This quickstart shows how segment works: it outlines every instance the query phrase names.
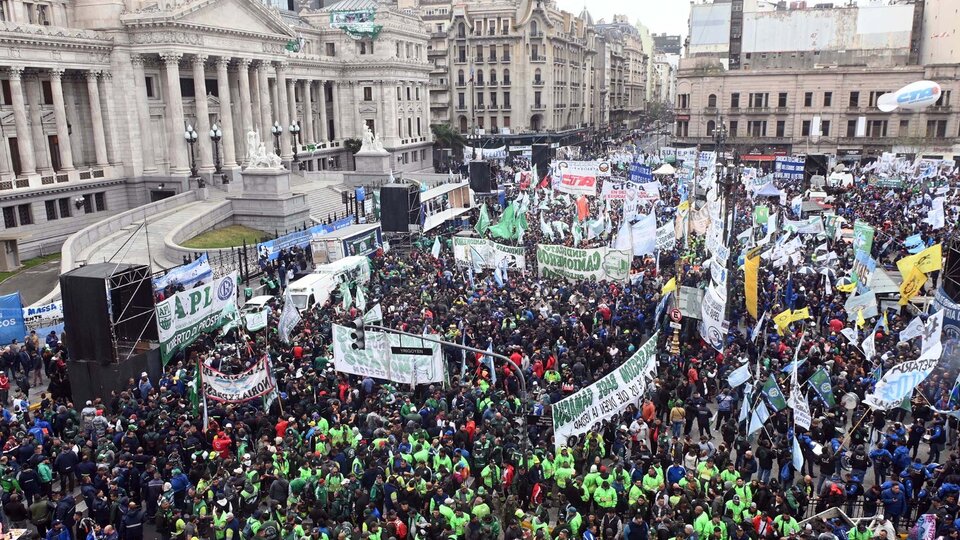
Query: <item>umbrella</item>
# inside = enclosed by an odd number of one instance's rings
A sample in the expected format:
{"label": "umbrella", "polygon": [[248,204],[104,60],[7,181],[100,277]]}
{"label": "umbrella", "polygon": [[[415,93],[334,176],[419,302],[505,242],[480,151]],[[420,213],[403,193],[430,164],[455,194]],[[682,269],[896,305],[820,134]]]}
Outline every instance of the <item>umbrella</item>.
{"label": "umbrella", "polygon": [[836,275],[836,271],[832,268],[826,267],[822,267],[819,272],[822,275],[828,276],[831,280],[835,279]]}
{"label": "umbrella", "polygon": [[853,282],[851,278],[847,276],[844,276],[839,279],[836,283],[837,288],[838,287],[844,287],[849,286],[853,284]]}
{"label": "umbrella", "polygon": [[801,275],[812,275],[816,273],[814,269],[812,267],[808,266],[800,266],[795,272]]}
{"label": "umbrella", "polygon": [[651,174],[669,175],[674,174],[676,172],[675,168],[667,163],[665,163]]}

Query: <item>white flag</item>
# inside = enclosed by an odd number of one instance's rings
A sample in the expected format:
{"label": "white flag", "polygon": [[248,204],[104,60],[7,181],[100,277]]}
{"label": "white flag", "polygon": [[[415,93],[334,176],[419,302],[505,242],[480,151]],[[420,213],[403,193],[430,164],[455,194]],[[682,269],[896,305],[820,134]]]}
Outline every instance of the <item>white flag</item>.
{"label": "white flag", "polygon": [[294,328],[300,321],[301,317],[293,301],[288,288],[284,294],[284,304],[281,313],[278,325],[278,330],[281,338],[284,343],[290,343],[290,335]]}
{"label": "white flag", "polygon": [[932,201],[932,206],[923,222],[930,224],[933,229],[938,229],[943,228],[945,224],[944,201],[944,197],[938,197]]}
{"label": "white flag", "polygon": [[431,253],[434,258],[439,258],[441,250],[440,236],[436,237],[431,250]]}
{"label": "white flag", "polygon": [[905,342],[922,335],[924,328],[924,324],[920,317],[918,316],[911,320],[911,321],[904,330],[899,333],[899,342]]}
{"label": "white flag", "polygon": [[[799,394],[794,401],[794,407],[793,411],[796,424],[808,430],[810,429],[812,417],[806,396]],[[797,389],[799,392],[799,387]]]}
{"label": "white flag", "polygon": [[762,399],[758,403],[757,407],[754,410],[749,424],[748,435],[749,436],[762,428],[764,424],[769,418],[769,413]]}
{"label": "white flag", "polygon": [[941,337],[945,310],[941,309],[936,313],[928,317],[927,321],[924,326],[922,337],[921,355],[931,349],[933,346],[941,343]]}
{"label": "white flag", "polygon": [[876,354],[875,333],[871,330],[861,344],[861,347],[868,361],[872,360]]}
{"label": "white flag", "polygon": [[735,388],[746,382],[750,378],[749,367],[749,363],[747,362],[730,373],[728,377],[728,383],[731,388]]}
{"label": "white flag", "polygon": [[614,245],[614,249],[619,250],[629,250],[632,252],[633,248],[632,233],[632,229],[629,222],[624,219],[617,233]]}

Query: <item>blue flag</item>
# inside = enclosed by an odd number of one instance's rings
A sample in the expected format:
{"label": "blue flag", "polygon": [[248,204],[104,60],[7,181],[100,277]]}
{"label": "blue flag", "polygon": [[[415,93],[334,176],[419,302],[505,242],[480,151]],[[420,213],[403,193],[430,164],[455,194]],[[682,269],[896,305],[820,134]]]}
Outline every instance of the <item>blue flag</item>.
{"label": "blue flag", "polygon": [[793,456],[793,466],[795,470],[799,473],[802,469],[804,463],[804,459],[801,447],[799,441],[794,433],[793,442],[793,447],[792,452]]}
{"label": "blue flag", "polygon": [[796,300],[799,295],[794,293],[794,288],[792,279],[792,275],[788,280],[785,290],[784,298],[784,302],[790,309],[794,309]]}
{"label": "blue flag", "polygon": [[[655,326],[658,327],[662,324],[661,317],[670,298],[674,291],[671,291],[661,299],[656,308],[655,313]],[[638,274],[642,279],[643,274],[638,272]]]}
{"label": "blue flag", "polygon": [[727,380],[731,388],[735,388],[746,382],[750,378],[749,363],[744,363],[743,365],[737,368],[730,373]]}
{"label": "blue flag", "polygon": [[918,253],[925,248],[921,233],[917,233],[907,238],[903,242],[909,253],[914,254]]}
{"label": "blue flag", "polygon": [[[491,381],[492,385],[496,385],[497,379],[496,370],[494,364],[494,360],[493,356],[485,355],[483,360],[488,367],[490,372]],[[492,341],[488,342],[487,352],[492,353]]]}

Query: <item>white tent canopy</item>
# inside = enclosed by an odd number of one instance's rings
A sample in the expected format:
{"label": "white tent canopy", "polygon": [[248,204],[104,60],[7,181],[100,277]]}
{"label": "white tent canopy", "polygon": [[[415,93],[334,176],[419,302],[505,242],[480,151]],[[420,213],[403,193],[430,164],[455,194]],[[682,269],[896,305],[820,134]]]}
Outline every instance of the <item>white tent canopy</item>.
{"label": "white tent canopy", "polygon": [[653,174],[668,175],[675,174],[676,171],[674,167],[667,163],[665,163],[652,173]]}

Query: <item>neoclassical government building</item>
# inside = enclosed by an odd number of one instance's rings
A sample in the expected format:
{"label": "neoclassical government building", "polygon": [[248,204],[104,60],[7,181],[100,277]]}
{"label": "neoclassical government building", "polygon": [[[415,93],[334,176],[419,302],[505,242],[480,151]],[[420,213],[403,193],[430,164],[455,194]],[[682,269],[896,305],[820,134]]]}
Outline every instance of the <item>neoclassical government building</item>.
{"label": "neoclassical government building", "polygon": [[321,9],[306,4],[275,6],[255,0],[0,0],[0,200],[5,236],[18,236],[23,257],[54,251],[67,235],[104,217],[197,186],[197,176],[213,188],[235,180],[245,157],[246,135],[252,128],[295,171],[339,170],[351,167],[345,140],[360,137],[368,125],[393,155],[396,171],[417,171],[432,166],[427,48],[429,36],[419,16],[400,11],[395,3],[372,0],[345,0]]}

